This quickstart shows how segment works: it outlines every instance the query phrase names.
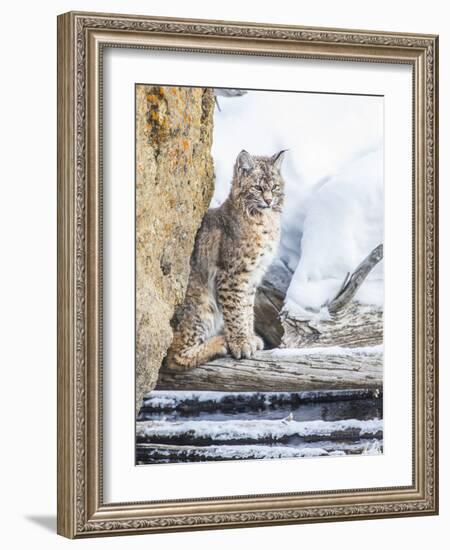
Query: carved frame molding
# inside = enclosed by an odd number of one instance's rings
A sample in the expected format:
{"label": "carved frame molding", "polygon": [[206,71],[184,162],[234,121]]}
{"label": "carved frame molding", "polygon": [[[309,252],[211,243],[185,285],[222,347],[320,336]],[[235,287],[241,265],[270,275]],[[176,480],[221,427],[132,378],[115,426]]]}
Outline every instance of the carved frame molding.
{"label": "carved frame molding", "polygon": [[[438,512],[437,379],[438,351],[437,261],[438,243],[437,186],[438,40],[436,36],[282,26],[249,23],[191,20],[71,12],[58,17],[58,532],[67,538],[208,528],[217,528],[433,514]],[[414,283],[414,465],[413,486],[273,495],[255,495],[158,502],[104,504],[102,498],[102,384],[101,328],[102,324],[101,159],[101,106],[102,48],[106,46],[188,51],[353,60],[372,62],[407,63],[413,65],[414,167],[413,195]]]}

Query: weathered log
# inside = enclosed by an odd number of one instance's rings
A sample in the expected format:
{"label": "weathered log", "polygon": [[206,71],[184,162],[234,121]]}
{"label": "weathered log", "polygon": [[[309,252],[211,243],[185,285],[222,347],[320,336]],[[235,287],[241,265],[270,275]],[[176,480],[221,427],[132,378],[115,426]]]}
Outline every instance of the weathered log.
{"label": "weathered log", "polygon": [[327,318],[321,319],[305,319],[288,316],[282,316],[283,333],[281,346],[291,348],[297,347],[301,348],[306,347],[310,348],[332,346],[358,347],[365,346],[376,346],[383,343],[383,310],[374,306],[366,306],[353,301],[344,308]]}
{"label": "weathered log", "polygon": [[243,419],[250,418],[278,419],[288,415],[292,410],[303,420],[341,420],[351,418],[363,420],[374,418],[382,418],[382,392],[377,389],[360,389],[354,390],[309,391],[301,392],[239,392],[183,391],[162,391],[154,390],[145,396],[137,420],[165,420],[169,421],[185,419],[212,420],[223,420],[238,417]]}
{"label": "weathered log", "polygon": [[136,432],[136,440],[138,444],[144,443],[174,445],[237,445],[270,444],[281,443],[285,444],[311,443],[321,441],[358,441],[362,438],[372,438],[381,439],[383,435],[383,420],[378,419],[366,420],[347,420],[326,422],[321,420],[303,422],[287,418],[282,420],[233,420],[220,422],[195,420],[190,422],[186,421],[143,421],[137,423]]}
{"label": "weathered log", "polygon": [[261,445],[214,445],[204,446],[182,445],[171,445],[144,443],[137,445],[136,452],[137,462],[142,464],[149,463],[216,461],[246,459],[290,458],[363,454],[381,454],[383,448],[380,439],[364,439],[358,442],[322,442],[318,445],[312,446],[293,447],[284,445],[273,446]]}
{"label": "weathered log", "polygon": [[263,279],[257,290],[255,298],[254,315],[254,325],[255,331],[263,337],[267,347],[272,348],[279,347],[284,333],[283,327],[280,319],[280,315],[284,302],[285,296],[293,274],[286,264],[280,260],[273,263]]}
{"label": "weathered log", "polygon": [[282,391],[293,392],[309,390],[353,389],[364,388],[382,388],[383,355],[382,348],[377,346],[364,348],[329,348],[291,349],[258,352],[253,358],[237,360],[230,357],[220,358],[198,367],[182,371],[161,369],[156,389],[163,390],[263,391]]}
{"label": "weathered log", "polygon": [[379,244],[361,263],[352,274],[348,273],[335,297],[323,306],[328,309],[329,317],[320,315],[318,311],[305,313],[305,317],[296,317],[282,311],[286,293],[293,273],[283,261],[279,260],[272,265],[258,288],[255,300],[255,331],[264,338],[268,348],[285,347],[312,347],[337,346],[356,347],[383,344],[383,310],[375,306],[366,306],[353,299],[356,293],[370,272],[383,257],[383,245]]}
{"label": "weathered log", "polygon": [[294,407],[318,403],[340,403],[344,401],[374,400],[381,398],[382,392],[378,389],[356,389],[348,390],[310,391],[296,392],[249,392],[191,391],[185,392],[175,391],[153,390],[144,396],[141,411],[154,412],[169,412],[176,411],[186,413],[193,413],[219,411],[233,411],[237,409],[258,410],[269,408]]}

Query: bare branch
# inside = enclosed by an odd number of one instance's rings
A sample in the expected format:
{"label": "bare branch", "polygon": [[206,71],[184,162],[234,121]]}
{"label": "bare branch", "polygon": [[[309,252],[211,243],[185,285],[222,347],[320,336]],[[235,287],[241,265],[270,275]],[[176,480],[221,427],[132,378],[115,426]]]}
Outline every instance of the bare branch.
{"label": "bare branch", "polygon": [[329,314],[334,314],[346,307],[354,296],[370,272],[378,263],[383,257],[383,244],[380,244],[362,261],[349,278],[348,273],[337,295],[327,304]]}

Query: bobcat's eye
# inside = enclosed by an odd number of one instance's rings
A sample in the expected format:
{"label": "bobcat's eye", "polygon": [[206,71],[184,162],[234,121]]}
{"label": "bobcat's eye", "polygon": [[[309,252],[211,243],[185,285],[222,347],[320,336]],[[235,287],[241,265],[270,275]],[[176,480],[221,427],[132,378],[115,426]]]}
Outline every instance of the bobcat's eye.
{"label": "bobcat's eye", "polygon": [[261,186],[255,186],[255,190],[259,191],[260,192],[264,191],[263,190]]}

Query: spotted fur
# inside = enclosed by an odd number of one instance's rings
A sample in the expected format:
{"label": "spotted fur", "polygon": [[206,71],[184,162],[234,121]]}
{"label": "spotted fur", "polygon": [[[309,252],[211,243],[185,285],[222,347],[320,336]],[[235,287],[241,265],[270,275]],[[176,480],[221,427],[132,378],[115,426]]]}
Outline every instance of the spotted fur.
{"label": "spotted fur", "polygon": [[218,208],[208,210],[197,234],[191,261],[191,268],[185,300],[178,309],[174,322],[174,338],[167,357],[167,366],[174,369],[195,367],[217,356],[224,356],[229,352],[236,358],[250,358],[257,349],[263,349],[263,340],[254,333],[254,300],[256,289],[275,254],[280,235],[280,220],[284,197],[284,184],[280,171],[284,150],[270,157],[254,156],[242,150],[236,161],[231,189],[228,199]]}

